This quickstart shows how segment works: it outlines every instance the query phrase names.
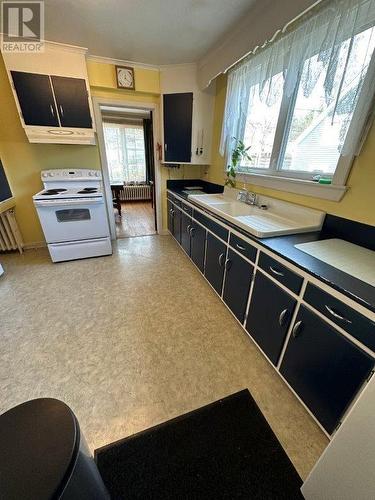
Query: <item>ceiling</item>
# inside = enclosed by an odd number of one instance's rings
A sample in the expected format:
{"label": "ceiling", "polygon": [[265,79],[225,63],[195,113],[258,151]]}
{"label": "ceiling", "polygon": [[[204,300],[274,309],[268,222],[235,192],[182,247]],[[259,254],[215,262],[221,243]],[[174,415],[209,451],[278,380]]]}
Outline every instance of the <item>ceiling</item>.
{"label": "ceiling", "polygon": [[255,0],[82,0],[45,0],[45,36],[47,40],[87,47],[91,55],[95,55],[156,65],[196,62],[211,48],[235,25],[250,8]]}

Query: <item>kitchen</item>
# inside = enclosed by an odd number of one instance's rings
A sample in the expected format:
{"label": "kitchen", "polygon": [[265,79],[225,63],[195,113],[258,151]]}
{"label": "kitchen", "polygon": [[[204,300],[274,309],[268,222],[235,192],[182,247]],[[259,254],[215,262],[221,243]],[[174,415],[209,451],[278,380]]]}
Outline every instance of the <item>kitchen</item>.
{"label": "kitchen", "polygon": [[[321,68],[314,89],[307,89],[303,77],[291,101],[280,101],[280,79],[269,83],[270,103],[256,93],[244,95],[251,111],[245,124],[231,114],[235,85],[244,85],[240,75],[268,59],[279,65],[275,45],[263,48],[226,71],[237,60],[293,20],[285,34],[296,37],[310,16],[323,16],[325,3],[306,12],[310,2],[303,6],[291,1],[284,13],[274,2],[272,17],[265,6],[243,2],[244,22],[252,27],[254,14],[260,18],[259,31],[244,43],[239,24],[234,26],[232,43],[225,42],[226,52],[220,59],[209,47],[197,64],[186,59],[157,61],[156,53],[137,59],[109,53],[100,55],[91,38],[88,52],[74,36],[50,38],[44,55],[21,56],[4,52],[0,75],[1,87],[0,155],[13,196],[6,206],[12,205],[22,239],[22,256],[15,251],[0,255],[5,272],[0,281],[4,332],[4,395],[1,412],[35,397],[55,397],[71,405],[93,450],[239,391],[247,387],[303,480],[307,478],[326,446],[329,453],[371,388],[374,352],[373,201],[375,140],[367,109],[372,78],[350,79],[358,100],[343,108],[341,98],[347,102],[345,74],[338,73],[327,105],[319,86],[326,76]],[[115,104],[153,109],[154,129],[155,195],[158,235],[115,241],[112,197],[101,137],[100,107]],[[53,110],[60,121],[59,130],[48,124],[54,138],[35,137],[35,127],[25,124],[19,114],[22,101],[10,83],[13,71],[47,75],[55,92],[54,78],[84,79],[91,125],[67,143],[58,100]],[[340,166],[333,173],[314,166],[315,178],[304,171],[290,176],[301,151],[308,158],[311,137],[320,139],[319,149]],[[341,132],[346,125],[347,152],[337,159],[329,148],[340,133],[324,133],[331,122]],[[283,126],[283,110],[294,100],[299,119],[297,132]],[[116,66],[133,68],[135,89],[118,87]],[[231,138],[236,137],[250,148],[231,177],[232,153],[240,144]],[[56,213],[52,226],[40,210],[69,200],[69,213]],[[101,224],[92,224],[93,220],[61,220],[66,216],[86,219],[100,197]],[[264,166],[275,160],[284,175],[268,174]],[[50,263],[62,242],[65,252],[59,264]],[[314,96],[314,113],[307,114],[304,99]],[[365,58],[359,72],[369,76],[373,66]],[[352,45],[371,47],[372,37],[363,37]],[[98,237],[103,245],[96,253],[88,250]],[[64,226],[72,228],[77,227],[78,234],[64,234]],[[87,223],[100,233],[83,234]],[[30,323],[30,337],[21,332],[26,321]],[[364,32],[358,15],[356,33]],[[46,189],[67,190],[44,195]],[[80,367],[81,351],[88,358]],[[156,331],[159,347],[149,332]],[[77,245],[85,251],[69,253]],[[302,491],[315,481],[313,474]],[[347,68],[353,71],[347,51]],[[267,128],[262,123],[267,108]],[[322,153],[313,159],[322,163]],[[16,305],[15,295],[24,306]]]}

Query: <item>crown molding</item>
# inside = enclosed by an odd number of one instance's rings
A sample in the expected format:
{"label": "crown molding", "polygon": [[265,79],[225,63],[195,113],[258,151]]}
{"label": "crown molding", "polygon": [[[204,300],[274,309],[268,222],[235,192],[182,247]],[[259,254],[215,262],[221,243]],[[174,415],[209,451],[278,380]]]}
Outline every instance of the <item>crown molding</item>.
{"label": "crown molding", "polygon": [[160,66],[143,63],[127,60],[117,59],[103,56],[87,55],[87,60],[95,62],[116,65],[125,65],[130,66],[136,68],[149,69],[147,70],[160,71]]}

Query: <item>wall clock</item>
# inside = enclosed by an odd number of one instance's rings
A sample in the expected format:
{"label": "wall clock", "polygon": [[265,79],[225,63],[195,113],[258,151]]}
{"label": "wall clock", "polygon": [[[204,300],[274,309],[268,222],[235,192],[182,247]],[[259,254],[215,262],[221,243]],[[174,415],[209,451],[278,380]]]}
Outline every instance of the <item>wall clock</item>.
{"label": "wall clock", "polygon": [[134,68],[130,67],[122,66],[116,66],[116,71],[117,87],[131,90],[135,90]]}

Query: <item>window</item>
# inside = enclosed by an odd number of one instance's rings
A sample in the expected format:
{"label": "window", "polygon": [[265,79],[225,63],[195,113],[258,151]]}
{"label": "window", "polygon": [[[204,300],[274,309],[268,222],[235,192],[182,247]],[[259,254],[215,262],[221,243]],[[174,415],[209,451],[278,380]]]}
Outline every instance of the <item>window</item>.
{"label": "window", "polygon": [[285,180],[289,178],[310,181],[323,177],[329,177],[334,185],[344,185],[363,129],[369,114],[375,91],[375,5],[369,0],[348,1],[339,0],[335,2],[327,1],[294,29],[251,56],[229,72],[227,95],[220,150],[229,160],[235,137],[241,139],[250,149],[251,160],[241,164],[239,171],[246,174],[262,174]]}
{"label": "window", "polygon": [[107,158],[110,177],[110,182],[132,182],[141,183],[146,181],[146,163],[143,126],[132,125],[104,123],[104,134]]}

